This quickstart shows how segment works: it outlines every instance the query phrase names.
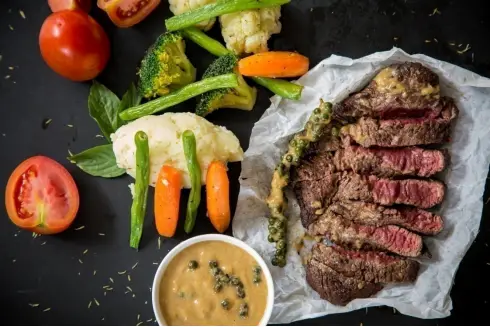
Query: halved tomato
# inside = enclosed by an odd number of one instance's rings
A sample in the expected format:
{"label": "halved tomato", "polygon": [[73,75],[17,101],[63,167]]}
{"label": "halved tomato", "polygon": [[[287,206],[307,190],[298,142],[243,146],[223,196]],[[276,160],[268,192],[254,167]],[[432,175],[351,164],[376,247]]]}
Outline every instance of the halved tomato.
{"label": "halved tomato", "polygon": [[130,27],[140,22],[144,19],[160,4],[160,0],[98,0],[97,5],[106,12],[113,23],[119,27]]}
{"label": "halved tomato", "polygon": [[68,228],[75,218],[79,207],[79,195],[77,187],[70,173],[59,163],[47,157],[41,156],[36,156],[23,161],[13,172],[8,181],[5,198],[7,213],[12,222],[18,227],[42,234],[53,234],[61,232]]}

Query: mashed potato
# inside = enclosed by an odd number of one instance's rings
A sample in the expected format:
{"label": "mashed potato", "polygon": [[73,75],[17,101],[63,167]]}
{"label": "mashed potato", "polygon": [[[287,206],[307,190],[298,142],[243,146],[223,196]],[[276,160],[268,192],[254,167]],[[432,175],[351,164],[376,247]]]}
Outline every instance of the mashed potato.
{"label": "mashed potato", "polygon": [[183,150],[181,135],[187,129],[192,130],[196,136],[197,154],[202,174],[202,185],[205,181],[208,165],[214,160],[220,160],[226,162],[242,161],[243,157],[243,151],[236,136],[224,127],[216,126],[203,118],[191,113],[167,113],[160,116],[145,116],[119,128],[111,137],[113,144],[113,148],[118,166],[126,170],[129,175],[135,177],[135,149],[134,136],[137,131],[143,131],[148,135],[150,152],[150,184],[154,187],[160,170],[163,165],[169,165],[180,170],[183,175],[183,184],[185,188],[190,188],[190,179]]}

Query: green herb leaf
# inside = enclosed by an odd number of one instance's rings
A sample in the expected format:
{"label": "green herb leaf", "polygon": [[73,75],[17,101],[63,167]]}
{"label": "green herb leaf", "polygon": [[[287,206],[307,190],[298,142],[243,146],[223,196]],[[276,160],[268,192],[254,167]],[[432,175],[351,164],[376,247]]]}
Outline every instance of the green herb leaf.
{"label": "green herb leaf", "polygon": [[107,140],[111,141],[109,136],[116,131],[123,123],[119,117],[119,113],[121,102],[117,96],[105,86],[95,81],[91,87],[88,100],[89,113],[92,118],[96,121]]}
{"label": "green herb leaf", "polygon": [[121,112],[126,109],[139,105],[142,99],[133,82],[127,92],[123,95],[120,105],[119,112]]}
{"label": "green herb leaf", "polygon": [[69,157],[67,159],[76,164],[79,168],[90,175],[108,178],[118,177],[124,174],[125,170],[117,166],[115,157],[111,143],[106,145],[103,145],[94,147]]}

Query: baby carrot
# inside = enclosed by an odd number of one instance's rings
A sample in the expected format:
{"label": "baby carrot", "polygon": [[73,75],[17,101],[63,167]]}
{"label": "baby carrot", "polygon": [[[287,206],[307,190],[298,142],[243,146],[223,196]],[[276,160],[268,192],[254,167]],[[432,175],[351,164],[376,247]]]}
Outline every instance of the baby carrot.
{"label": "baby carrot", "polygon": [[213,161],[208,168],[206,179],[207,209],[210,220],[216,230],[222,233],[229,227],[231,217],[229,199],[229,180],[227,174],[227,169],[224,163],[220,161]]}
{"label": "baby carrot", "polygon": [[245,76],[252,76],[276,78],[298,77],[305,74],[309,69],[309,58],[294,52],[276,51],[271,51],[269,52],[257,53],[257,54],[241,59],[238,64],[238,68],[240,73]]}
{"label": "baby carrot", "polygon": [[155,221],[158,233],[163,236],[172,237],[175,233],[179,215],[179,210],[180,194],[182,186],[182,178],[181,173],[179,170],[169,166],[164,165],[161,169],[156,183],[154,199],[154,207]]}

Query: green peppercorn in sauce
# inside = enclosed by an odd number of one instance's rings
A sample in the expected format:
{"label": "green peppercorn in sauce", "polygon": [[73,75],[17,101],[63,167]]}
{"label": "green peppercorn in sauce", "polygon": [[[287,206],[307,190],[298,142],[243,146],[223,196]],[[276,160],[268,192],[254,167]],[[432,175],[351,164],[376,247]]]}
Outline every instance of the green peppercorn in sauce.
{"label": "green peppercorn in sauce", "polygon": [[[257,262],[245,251],[240,248],[228,243],[219,241],[208,241],[195,244],[185,249],[176,255],[169,264],[164,273],[159,291],[160,303],[163,315],[168,325],[258,325],[265,311],[268,293],[267,283]],[[259,279],[259,283],[253,282]]]}

